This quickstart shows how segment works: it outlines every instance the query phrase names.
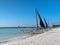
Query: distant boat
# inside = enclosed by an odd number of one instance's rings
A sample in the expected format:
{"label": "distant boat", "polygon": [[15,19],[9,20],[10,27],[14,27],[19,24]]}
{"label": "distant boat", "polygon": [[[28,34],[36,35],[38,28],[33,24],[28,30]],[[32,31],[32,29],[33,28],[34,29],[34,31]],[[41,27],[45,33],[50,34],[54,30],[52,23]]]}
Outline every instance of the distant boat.
{"label": "distant boat", "polygon": [[20,28],[20,26],[17,27]]}

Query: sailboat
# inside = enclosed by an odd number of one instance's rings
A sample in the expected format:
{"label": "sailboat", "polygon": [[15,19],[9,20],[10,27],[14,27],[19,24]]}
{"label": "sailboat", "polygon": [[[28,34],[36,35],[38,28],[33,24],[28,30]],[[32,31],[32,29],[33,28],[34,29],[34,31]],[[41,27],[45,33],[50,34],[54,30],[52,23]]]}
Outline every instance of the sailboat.
{"label": "sailboat", "polygon": [[42,19],[38,11],[37,10],[36,8],[36,12],[39,18],[40,22],[41,29],[42,28],[46,28]]}
{"label": "sailboat", "polygon": [[[36,8],[35,12],[36,10],[36,19],[37,25],[37,30],[33,30],[33,33],[31,34],[38,34],[43,32],[43,31],[38,29],[39,28],[38,25],[38,18],[39,16],[40,24],[41,29],[47,29],[48,27],[48,25],[44,17],[44,22],[43,21],[38,11],[37,10]],[[38,17],[37,18],[37,16],[38,16]],[[45,22],[45,25],[44,23]]]}

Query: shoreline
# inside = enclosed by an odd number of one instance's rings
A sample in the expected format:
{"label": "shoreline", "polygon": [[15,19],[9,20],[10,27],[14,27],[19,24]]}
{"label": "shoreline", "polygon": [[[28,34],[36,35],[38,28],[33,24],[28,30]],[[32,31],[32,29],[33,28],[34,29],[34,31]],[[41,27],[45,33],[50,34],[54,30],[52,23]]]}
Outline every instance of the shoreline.
{"label": "shoreline", "polygon": [[22,40],[35,35],[40,34],[43,32],[39,33],[41,32],[37,33],[33,32],[30,32],[21,36],[14,37],[2,40],[0,40],[0,44],[9,42],[14,41],[20,39],[18,40]]}
{"label": "shoreline", "polygon": [[[32,34],[30,33],[24,36],[20,37],[20,36],[9,39],[1,42],[0,41],[0,45],[6,45],[4,44],[9,45],[7,44],[11,45],[8,43],[12,43],[14,45],[16,44],[13,42],[17,42],[15,43],[19,45],[18,43],[22,41],[25,41],[26,39],[35,37],[39,35],[39,36],[43,34],[45,33],[47,33],[46,30],[44,32]],[[51,30],[52,30],[52,29],[51,28]],[[39,31],[38,30],[38,32],[39,32]],[[48,30],[48,32],[49,32],[49,31]],[[41,34],[41,33],[42,33],[42,34]]]}
{"label": "shoreline", "polygon": [[31,32],[27,34],[25,34],[21,36],[14,37],[3,40],[0,40],[0,44],[1,44],[13,41],[19,40],[23,40],[32,36],[37,35],[35,34],[32,35],[32,32]]}
{"label": "shoreline", "polygon": [[2,40],[0,40],[0,44],[3,43],[10,42],[8,41],[13,41],[18,39],[21,40],[25,39],[25,38],[30,36],[32,34],[24,34],[26,35],[18,36],[14,37]]}

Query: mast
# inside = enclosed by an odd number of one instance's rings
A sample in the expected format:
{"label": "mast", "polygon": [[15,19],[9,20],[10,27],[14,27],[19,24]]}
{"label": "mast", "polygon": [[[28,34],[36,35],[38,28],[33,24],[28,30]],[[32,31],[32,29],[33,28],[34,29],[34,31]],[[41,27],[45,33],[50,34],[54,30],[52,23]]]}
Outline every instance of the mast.
{"label": "mast", "polygon": [[[38,31],[38,23],[37,12],[36,13],[36,19],[37,29]],[[36,11],[36,10],[35,9],[35,11]]]}

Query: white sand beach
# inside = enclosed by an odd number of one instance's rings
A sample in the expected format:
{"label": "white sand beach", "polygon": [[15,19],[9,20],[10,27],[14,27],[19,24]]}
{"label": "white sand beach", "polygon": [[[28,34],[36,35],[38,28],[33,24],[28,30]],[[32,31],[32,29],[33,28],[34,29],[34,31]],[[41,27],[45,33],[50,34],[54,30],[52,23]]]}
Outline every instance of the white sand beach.
{"label": "white sand beach", "polygon": [[17,38],[17,40],[15,40],[13,39],[4,43],[1,43],[0,45],[60,45],[60,28],[52,28],[54,29],[49,29],[51,30],[41,34],[38,34],[33,36],[27,37],[26,38],[21,40],[22,39]]}

